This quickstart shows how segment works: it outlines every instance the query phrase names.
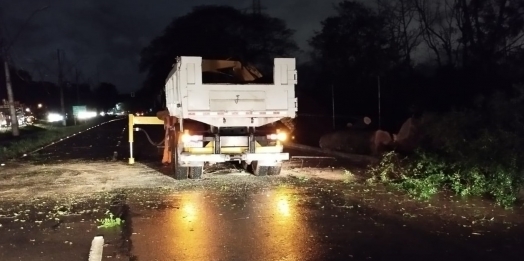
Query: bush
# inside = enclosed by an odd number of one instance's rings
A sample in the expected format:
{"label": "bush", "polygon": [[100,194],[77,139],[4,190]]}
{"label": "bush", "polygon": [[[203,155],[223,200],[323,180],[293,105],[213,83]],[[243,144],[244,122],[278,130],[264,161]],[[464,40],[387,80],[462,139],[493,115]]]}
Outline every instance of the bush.
{"label": "bush", "polygon": [[523,109],[524,93],[522,88],[515,88],[515,95],[505,95],[501,93],[495,93],[490,99],[478,98],[474,108],[448,112],[444,114],[425,114],[420,121],[424,137],[423,141],[419,150],[411,156],[404,158],[394,152],[385,154],[379,165],[369,169],[375,179],[383,181],[405,190],[414,197],[425,199],[438,192],[439,189],[449,189],[462,196],[477,195],[488,195],[494,198],[497,204],[507,207],[511,206],[515,201],[520,188],[523,183],[524,138]]}

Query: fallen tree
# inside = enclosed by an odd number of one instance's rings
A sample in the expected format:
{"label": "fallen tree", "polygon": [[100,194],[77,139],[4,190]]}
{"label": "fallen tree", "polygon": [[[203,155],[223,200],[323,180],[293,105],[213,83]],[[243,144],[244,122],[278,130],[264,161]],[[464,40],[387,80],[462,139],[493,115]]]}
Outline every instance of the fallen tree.
{"label": "fallen tree", "polygon": [[370,118],[365,117],[363,121],[356,124],[348,124],[348,129],[346,130],[331,132],[322,136],[319,142],[320,148],[357,154],[379,156],[386,152],[394,150],[406,154],[412,153],[420,144],[422,133],[420,126],[420,121],[412,118],[408,118],[401,127],[398,133],[392,135],[388,132],[381,130],[371,130],[369,126],[371,122]]}
{"label": "fallen tree", "polygon": [[388,150],[391,150],[393,145],[394,145],[392,136],[388,132],[380,130],[375,131],[359,130],[353,130],[346,130],[329,133],[321,137],[319,144],[322,149],[326,149],[351,153],[357,154],[377,156]]}
{"label": "fallen tree", "polygon": [[[488,99],[480,97],[474,108],[453,111],[446,113],[425,113],[416,125],[414,122],[407,123],[403,131],[399,132],[397,140],[407,140],[403,137],[410,137],[405,133],[411,133],[411,140],[420,144],[415,152],[407,155],[394,152],[387,153],[378,165],[371,168],[370,172],[374,176],[373,180],[381,181],[401,188],[416,198],[427,199],[441,189],[449,189],[462,196],[481,196],[486,195],[495,199],[497,204],[508,207],[514,203],[521,188],[524,183],[524,137],[524,88],[518,88],[515,93],[508,95],[497,93]],[[412,143],[405,142],[405,148],[411,149]]]}

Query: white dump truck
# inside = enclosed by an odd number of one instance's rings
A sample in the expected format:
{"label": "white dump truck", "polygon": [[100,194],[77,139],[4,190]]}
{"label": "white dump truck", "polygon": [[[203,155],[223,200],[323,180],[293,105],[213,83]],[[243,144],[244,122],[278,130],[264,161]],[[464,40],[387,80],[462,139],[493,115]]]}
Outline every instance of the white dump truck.
{"label": "white dump truck", "polygon": [[[180,179],[201,177],[204,165],[232,161],[240,162],[245,169],[250,168],[254,175],[260,176],[280,174],[281,163],[289,159],[289,154],[283,151],[283,143],[290,135],[283,129],[279,129],[276,123],[282,120],[295,118],[298,106],[295,91],[297,80],[296,62],[294,58],[274,58],[273,83],[269,84],[253,83],[262,75],[254,68],[235,61],[223,60],[204,60],[200,57],[179,56],[166,80],[165,91],[167,112],[161,117],[166,128],[164,163],[167,154],[173,167],[175,178]],[[222,74],[224,68],[242,80],[235,83],[203,83],[203,72]],[[143,117],[130,116],[130,129],[135,124],[155,124],[153,119],[149,121]],[[131,149],[133,141],[130,137]],[[132,157],[132,149],[131,150],[130,164]]]}

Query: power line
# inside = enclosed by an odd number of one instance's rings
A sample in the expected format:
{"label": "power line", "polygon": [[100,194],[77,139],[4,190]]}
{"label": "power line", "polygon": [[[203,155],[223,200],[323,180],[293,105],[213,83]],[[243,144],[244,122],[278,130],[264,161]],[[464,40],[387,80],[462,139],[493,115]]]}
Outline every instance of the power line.
{"label": "power line", "polygon": [[254,15],[260,15],[262,12],[261,1],[259,0],[253,0],[252,7],[252,11]]}
{"label": "power line", "polygon": [[3,9],[2,11],[0,8],[0,17],[2,25],[1,31],[0,32],[4,39],[1,39],[4,41],[11,38],[7,25],[5,18],[4,20],[3,18],[7,17],[6,16],[2,14]]}
{"label": "power line", "polygon": [[8,52],[11,47],[23,31],[28,24],[29,22],[37,13],[46,9],[50,7],[49,6],[45,6],[41,8],[36,10],[27,18],[22,26],[18,31],[11,41],[6,47],[5,52]]}
{"label": "power line", "polygon": [[[0,47],[4,66],[4,70],[6,83],[7,94],[8,98],[8,102],[11,118],[11,123],[12,135],[16,137],[19,136],[19,130],[17,114],[15,106],[14,94],[13,94],[11,78],[8,60],[9,58],[9,50],[13,45],[18,37],[19,37],[26,27],[31,19],[40,11],[47,9],[50,6],[45,6],[36,10],[27,18],[22,26],[11,40],[9,44],[6,44],[3,39],[0,41],[1,45]],[[6,34],[8,33],[6,28],[4,28]]]}
{"label": "power line", "polygon": [[238,9],[244,13],[248,13],[250,12],[254,15],[261,15],[263,10],[267,9],[261,5],[261,0],[252,0],[252,3],[250,7]]}
{"label": "power line", "polygon": [[60,89],[60,95],[61,111],[63,119],[62,120],[62,125],[65,126],[66,126],[65,104],[64,99],[64,92],[63,73],[62,62],[62,57],[60,49],[57,49],[58,71],[59,70],[58,84]]}

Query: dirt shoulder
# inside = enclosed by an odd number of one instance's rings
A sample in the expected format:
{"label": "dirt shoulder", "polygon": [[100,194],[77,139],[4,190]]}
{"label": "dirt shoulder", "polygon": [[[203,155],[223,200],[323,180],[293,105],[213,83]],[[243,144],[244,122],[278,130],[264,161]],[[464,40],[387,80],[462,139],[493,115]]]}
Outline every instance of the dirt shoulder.
{"label": "dirt shoulder", "polygon": [[[169,167],[157,169],[140,163],[130,165],[123,162],[107,162],[103,161],[93,162],[75,161],[57,164],[36,164],[24,162],[13,162],[1,167],[0,182],[0,201],[7,201],[14,200],[18,201],[44,197],[48,198],[59,199],[63,197],[89,197],[95,194],[124,189],[152,189],[156,188],[173,189],[189,186],[199,181],[178,181],[168,176]],[[323,178],[333,180],[343,180],[347,172],[343,169],[321,168],[308,167],[299,169],[295,166],[285,165],[281,176],[272,178],[276,179],[287,178],[291,176],[302,178]],[[251,179],[251,175],[240,169],[228,168],[221,168],[217,170],[208,170],[204,177],[206,179],[221,178],[222,181],[234,181],[234,176],[243,175]],[[252,177],[253,181],[257,181],[257,177]],[[229,178],[223,176],[228,173]],[[262,183],[266,179],[259,179]]]}
{"label": "dirt shoulder", "polygon": [[56,201],[76,199],[90,199],[99,197],[101,194],[124,190],[132,190],[170,193],[187,189],[204,188],[223,190],[225,188],[245,187],[250,186],[253,190],[287,183],[291,180],[301,183],[317,182],[319,186],[338,193],[353,201],[390,213],[397,213],[406,217],[433,215],[446,219],[460,219],[491,220],[495,217],[513,222],[516,222],[523,217],[522,202],[512,210],[505,210],[496,206],[490,200],[477,198],[464,199],[451,194],[442,193],[428,201],[420,201],[413,199],[401,192],[376,184],[372,185],[365,182],[362,169],[350,169],[331,164],[312,166],[304,166],[303,162],[291,161],[284,164],[281,176],[263,177],[256,177],[232,165],[206,169],[203,180],[175,180],[168,176],[170,169],[138,163],[130,165],[120,161],[116,162],[98,161],[98,162],[69,161],[61,164],[39,164],[27,162],[12,162],[1,168],[0,183],[0,201],[6,203],[16,203],[29,202],[36,198],[44,198]]}
{"label": "dirt shoulder", "polygon": [[2,201],[11,200],[20,200],[45,197],[57,199],[64,197],[69,197],[73,196],[82,197],[88,197],[97,193],[113,191],[119,189],[148,188],[161,187],[174,185],[175,181],[171,178],[151,169],[144,165],[136,164],[133,166],[120,162],[84,162],[79,161],[59,164],[48,164],[12,163],[3,167],[0,177],[0,198]]}

